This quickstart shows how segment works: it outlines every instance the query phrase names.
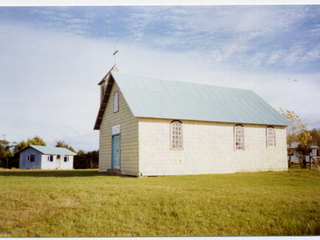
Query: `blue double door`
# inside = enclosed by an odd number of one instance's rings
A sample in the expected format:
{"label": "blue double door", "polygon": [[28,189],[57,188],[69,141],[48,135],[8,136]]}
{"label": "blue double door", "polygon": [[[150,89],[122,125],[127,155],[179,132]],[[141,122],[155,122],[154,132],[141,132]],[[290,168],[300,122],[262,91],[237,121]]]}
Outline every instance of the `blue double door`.
{"label": "blue double door", "polygon": [[120,169],[120,135],[114,135],[116,136],[112,136],[112,155],[111,168],[114,169]]}

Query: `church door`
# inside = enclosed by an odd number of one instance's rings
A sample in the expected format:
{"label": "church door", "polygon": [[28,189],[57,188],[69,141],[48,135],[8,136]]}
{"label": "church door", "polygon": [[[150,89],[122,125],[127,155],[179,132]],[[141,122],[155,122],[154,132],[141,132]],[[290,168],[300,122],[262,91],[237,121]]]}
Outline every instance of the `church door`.
{"label": "church door", "polygon": [[116,135],[112,137],[112,155],[111,168],[114,169],[120,169],[120,135]]}

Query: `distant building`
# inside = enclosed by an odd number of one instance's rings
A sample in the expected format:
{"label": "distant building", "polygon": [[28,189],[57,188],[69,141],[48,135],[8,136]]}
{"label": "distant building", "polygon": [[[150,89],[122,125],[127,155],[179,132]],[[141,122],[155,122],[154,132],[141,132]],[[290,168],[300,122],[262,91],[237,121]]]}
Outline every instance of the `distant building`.
{"label": "distant building", "polygon": [[[293,142],[295,143],[287,144],[288,154],[289,152],[288,156],[291,163],[299,163],[299,160],[296,154],[292,152],[298,148],[299,142]],[[320,149],[320,146],[310,145],[308,151],[303,154],[303,158],[307,161],[305,162],[309,162],[309,157],[311,152],[313,157],[320,155],[318,153]]]}
{"label": "distant building", "polygon": [[176,175],[197,174],[226,173],[249,171],[287,170],[286,126],[292,124],[251,90],[247,90],[206,85],[176,81],[170,81],[121,73],[116,64],[100,82],[101,92],[101,103],[94,127],[95,130],[100,130],[99,153],[99,171],[138,176]]}
{"label": "distant building", "polygon": [[20,169],[73,169],[73,157],[77,154],[65,148],[30,145],[29,146],[19,151],[20,155],[19,166]]}

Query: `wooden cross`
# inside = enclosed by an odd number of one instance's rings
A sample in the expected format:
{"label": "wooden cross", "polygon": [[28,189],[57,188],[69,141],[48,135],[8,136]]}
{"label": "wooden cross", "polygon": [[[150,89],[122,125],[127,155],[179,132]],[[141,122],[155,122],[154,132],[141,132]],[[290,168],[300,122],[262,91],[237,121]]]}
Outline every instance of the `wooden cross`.
{"label": "wooden cross", "polygon": [[116,64],[116,52],[117,54],[118,50],[116,50],[116,45],[115,48],[115,52],[113,54],[115,57],[115,66]]}

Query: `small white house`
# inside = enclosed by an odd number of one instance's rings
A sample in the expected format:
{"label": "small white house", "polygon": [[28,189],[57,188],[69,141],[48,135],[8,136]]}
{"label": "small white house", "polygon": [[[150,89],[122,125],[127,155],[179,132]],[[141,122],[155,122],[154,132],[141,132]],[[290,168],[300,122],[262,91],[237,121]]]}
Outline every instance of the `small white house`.
{"label": "small white house", "polygon": [[99,153],[99,171],[138,176],[176,175],[197,174],[226,173],[250,171],[287,170],[286,126],[292,124],[256,94],[250,90],[223,87],[178,81],[172,81],[121,73],[115,65],[99,83],[101,91],[99,111],[95,123],[94,130],[100,130]]}
{"label": "small white house", "polygon": [[77,154],[65,148],[55,147],[40,146],[34,145],[29,145],[29,146],[19,151],[20,153],[19,168],[22,169],[65,169],[63,170],[69,169],[73,169],[73,157]]}

